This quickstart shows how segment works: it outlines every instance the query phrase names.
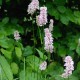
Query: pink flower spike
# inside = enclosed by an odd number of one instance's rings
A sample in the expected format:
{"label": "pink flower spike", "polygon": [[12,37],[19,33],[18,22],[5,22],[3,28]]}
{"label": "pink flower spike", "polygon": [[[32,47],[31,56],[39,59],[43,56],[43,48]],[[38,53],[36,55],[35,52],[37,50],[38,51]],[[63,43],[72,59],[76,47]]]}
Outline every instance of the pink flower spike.
{"label": "pink flower spike", "polygon": [[52,53],[53,51],[54,46],[53,45],[53,40],[51,32],[50,33],[49,28],[45,28],[44,31],[45,32],[44,43],[45,44],[44,49],[48,52]]}
{"label": "pink flower spike", "polygon": [[38,26],[42,26],[46,25],[47,21],[47,7],[40,7],[40,13],[36,18],[36,22]]}
{"label": "pink flower spike", "polygon": [[14,39],[17,41],[21,38],[18,31],[14,31]]}
{"label": "pink flower spike", "polygon": [[39,1],[37,0],[32,0],[32,2],[28,5],[28,9],[27,10],[28,14],[29,14],[33,15],[36,10],[39,9]]}
{"label": "pink flower spike", "polygon": [[65,64],[63,65],[66,67],[63,74],[61,75],[63,78],[67,78],[71,75],[73,70],[74,70],[74,63],[71,56],[66,56],[64,60]]}

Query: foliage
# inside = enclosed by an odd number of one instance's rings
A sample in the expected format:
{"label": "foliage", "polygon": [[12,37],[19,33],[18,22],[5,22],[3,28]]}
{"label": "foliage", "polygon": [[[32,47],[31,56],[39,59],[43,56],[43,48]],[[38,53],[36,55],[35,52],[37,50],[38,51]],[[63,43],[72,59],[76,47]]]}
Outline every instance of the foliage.
{"label": "foliage", "polygon": [[[46,26],[44,26],[44,28],[48,27],[49,21],[50,19],[54,19],[54,26],[52,34],[54,38],[54,51],[52,54],[48,55],[46,51],[44,49],[44,43],[43,45],[44,36],[43,27],[39,27],[36,25],[35,18],[37,14],[38,16],[39,11],[38,11],[32,16],[27,13],[28,4],[30,3],[30,0],[0,0],[0,80],[64,80],[60,75],[62,74],[64,70],[63,67],[63,60],[66,55],[69,55],[73,57],[75,70],[73,72],[72,76],[69,77],[69,79],[70,80],[80,80],[80,57],[80,46],[79,42],[80,34],[80,0],[39,0],[40,4],[40,6],[44,6],[45,5],[48,9],[48,22]],[[45,59],[48,63],[47,69],[43,71],[42,72],[39,68],[39,66]],[[18,30],[20,34],[21,39],[18,41],[17,42],[14,38],[14,31],[15,31]],[[48,59],[50,56],[50,60]],[[65,79],[65,80],[69,80],[67,79]]]}

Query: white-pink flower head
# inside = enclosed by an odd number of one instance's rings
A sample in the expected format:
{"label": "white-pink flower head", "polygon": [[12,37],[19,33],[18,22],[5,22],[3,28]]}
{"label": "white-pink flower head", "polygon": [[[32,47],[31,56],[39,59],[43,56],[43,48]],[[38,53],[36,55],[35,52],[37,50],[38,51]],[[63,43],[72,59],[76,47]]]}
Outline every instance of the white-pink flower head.
{"label": "white-pink flower head", "polygon": [[48,52],[52,53],[53,51],[54,46],[53,45],[53,38],[51,32],[50,33],[49,28],[45,28],[44,30],[45,34],[44,41],[45,44],[44,49]]}
{"label": "white-pink flower head", "polygon": [[40,13],[36,18],[36,22],[38,26],[42,26],[46,25],[47,21],[47,7],[40,7]]}
{"label": "white-pink flower head", "polygon": [[28,6],[28,11],[27,9],[28,14],[29,14],[33,15],[36,10],[39,9],[39,1],[37,0],[32,0],[32,1]]}
{"label": "white-pink flower head", "polygon": [[65,64],[63,65],[66,67],[63,74],[61,75],[63,78],[67,78],[71,75],[73,70],[74,70],[74,63],[71,56],[66,56],[64,60]]}
{"label": "white-pink flower head", "polygon": [[53,32],[53,26],[54,28],[53,23],[54,23],[53,19],[50,19],[49,29],[51,33],[52,30]]}
{"label": "white-pink flower head", "polygon": [[18,31],[14,31],[14,38],[17,42],[20,38],[20,36]]}
{"label": "white-pink flower head", "polygon": [[39,67],[40,70],[45,70],[47,67],[47,62],[45,61],[41,63]]}

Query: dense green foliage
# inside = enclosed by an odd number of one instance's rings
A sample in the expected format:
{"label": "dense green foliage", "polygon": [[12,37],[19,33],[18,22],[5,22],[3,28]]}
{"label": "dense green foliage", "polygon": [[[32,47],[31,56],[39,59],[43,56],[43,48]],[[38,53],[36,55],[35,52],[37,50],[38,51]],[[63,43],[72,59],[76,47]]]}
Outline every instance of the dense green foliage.
{"label": "dense green foliage", "polygon": [[[28,5],[31,1],[29,0],[0,0],[0,80],[68,80],[68,79],[65,79],[60,76],[64,71],[64,69],[63,64],[64,66],[63,60],[66,55],[68,55],[72,56],[74,63],[75,70],[74,70],[72,75],[69,77],[69,80],[76,80],[80,80],[80,57],[80,45],[79,41],[80,35],[80,0],[39,0],[40,4],[40,6],[44,6],[45,5],[48,9],[48,22],[50,19],[54,19],[54,29],[52,33],[54,38],[54,51],[51,55],[50,59],[47,58],[49,58],[48,55],[44,49],[44,45],[43,43],[44,39],[44,35],[43,28],[48,27],[49,23],[47,23],[47,25],[43,27],[39,27],[37,26],[35,20],[37,14],[38,16],[39,12],[40,11],[35,12],[34,16],[28,15],[27,11]],[[47,69],[43,71],[40,71],[39,68],[40,63],[44,61],[45,59],[48,63]],[[14,38],[14,31],[17,30],[18,30],[20,34],[21,38],[18,42]],[[41,44],[41,40],[42,38],[42,42]]]}

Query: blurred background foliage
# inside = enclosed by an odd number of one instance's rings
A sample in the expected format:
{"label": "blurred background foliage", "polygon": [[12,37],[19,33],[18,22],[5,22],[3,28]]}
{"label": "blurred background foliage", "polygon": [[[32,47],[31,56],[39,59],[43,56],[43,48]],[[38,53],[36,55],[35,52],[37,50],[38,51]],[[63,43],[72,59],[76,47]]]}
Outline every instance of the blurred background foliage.
{"label": "blurred background foliage", "polygon": [[[80,80],[80,45],[79,41],[80,35],[80,0],[39,0],[40,4],[40,6],[47,6],[48,10],[48,20],[53,19],[54,19],[54,29],[52,33],[53,33],[54,41],[54,53],[51,54],[51,59],[49,63],[48,61],[48,66],[46,70],[45,71],[41,71],[38,69],[39,65],[42,61],[47,60],[47,55],[45,51],[44,50],[44,46],[40,44],[39,32],[38,28],[35,22],[35,16],[40,12],[38,11],[33,15],[33,19],[32,19],[30,14],[29,16],[27,12],[28,4],[32,1],[28,0],[0,0],[0,69],[0,80],[65,80],[59,76],[63,73],[63,60],[66,55],[68,55],[72,56],[75,63],[75,69],[72,76],[70,76],[69,80]],[[17,42],[14,40],[14,36],[13,35],[15,30],[17,30],[20,32],[21,40]],[[33,25],[34,27],[34,36],[33,33]],[[48,27],[48,24],[50,23],[47,23],[46,27]],[[35,50],[34,47],[34,42],[35,44]],[[32,21],[34,22],[32,25]],[[40,29],[42,29],[41,26]],[[40,33],[43,34],[43,32]],[[44,55],[45,57],[42,56]],[[69,79],[64,79],[67,80]]]}

